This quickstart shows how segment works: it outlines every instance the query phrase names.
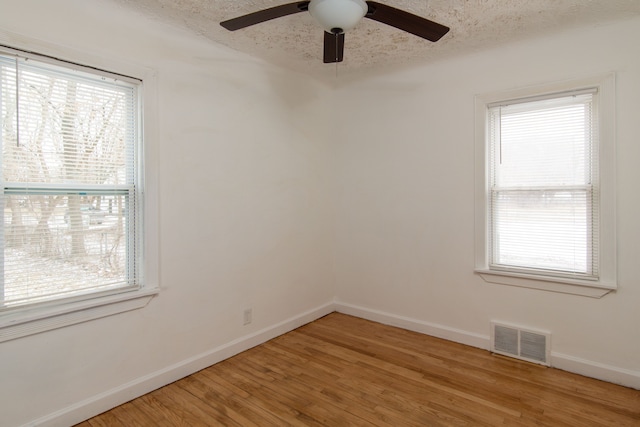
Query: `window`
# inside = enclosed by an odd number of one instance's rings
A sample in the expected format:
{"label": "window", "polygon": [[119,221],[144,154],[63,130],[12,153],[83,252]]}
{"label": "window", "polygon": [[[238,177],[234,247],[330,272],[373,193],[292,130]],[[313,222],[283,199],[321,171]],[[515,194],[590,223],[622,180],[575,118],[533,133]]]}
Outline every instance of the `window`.
{"label": "window", "polygon": [[514,277],[600,288],[611,288],[615,271],[611,264],[611,253],[602,256],[602,251],[616,251],[610,246],[612,230],[611,207],[602,204],[612,196],[609,184],[611,170],[606,170],[604,187],[601,182],[602,156],[606,159],[604,166],[610,168],[612,143],[601,139],[611,137],[600,130],[603,115],[601,113],[602,84],[559,91],[481,103],[484,135],[481,154],[484,159],[482,181],[482,205],[484,225],[481,237],[481,256],[477,260],[477,269],[485,279],[491,274],[502,277]]}
{"label": "window", "polygon": [[12,324],[26,321],[20,313],[40,309],[39,316],[55,307],[63,307],[66,313],[89,306],[81,301],[105,299],[114,302],[113,296],[142,290],[142,205],[140,81],[122,76],[7,49],[0,53],[1,144],[2,148],[0,161],[3,185],[0,230],[0,319]]}
{"label": "window", "polygon": [[594,116],[594,103],[595,89],[587,89],[584,93],[553,95],[549,98],[534,101],[522,100],[489,106],[490,177],[488,202],[490,234],[489,266],[493,269],[518,269],[535,271],[540,274],[578,276],[591,279],[598,277],[598,256],[597,252],[599,205],[597,201],[598,178],[597,173],[597,151],[592,149],[597,143]]}

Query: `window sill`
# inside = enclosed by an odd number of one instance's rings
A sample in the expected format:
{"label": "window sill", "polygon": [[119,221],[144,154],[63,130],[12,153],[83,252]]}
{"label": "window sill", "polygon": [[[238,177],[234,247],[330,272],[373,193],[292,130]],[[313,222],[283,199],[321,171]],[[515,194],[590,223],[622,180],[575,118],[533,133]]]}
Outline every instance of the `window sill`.
{"label": "window sill", "polygon": [[8,314],[0,317],[0,342],[7,341],[59,328],[145,307],[160,290],[154,289],[129,292],[81,301],[49,307],[42,307],[19,312],[14,315]]}
{"label": "window sill", "polygon": [[475,273],[481,276],[484,281],[490,283],[529,288],[552,292],[569,294],[589,297],[594,298],[600,298],[616,289],[615,285],[606,285],[599,282],[593,282],[536,275],[522,274],[512,272],[483,269],[476,269]]}

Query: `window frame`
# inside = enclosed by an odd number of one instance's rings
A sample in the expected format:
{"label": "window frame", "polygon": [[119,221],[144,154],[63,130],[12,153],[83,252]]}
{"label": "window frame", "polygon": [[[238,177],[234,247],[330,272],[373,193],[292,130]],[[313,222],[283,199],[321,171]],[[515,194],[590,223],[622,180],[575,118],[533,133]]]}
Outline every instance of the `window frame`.
{"label": "window frame", "polygon": [[[112,292],[98,292],[77,298],[55,300],[27,305],[0,313],[0,342],[6,341],[46,331],[145,307],[159,291],[158,256],[157,179],[153,179],[157,173],[157,148],[148,142],[156,135],[156,74],[155,70],[137,64],[125,63],[102,56],[100,58],[66,49],[59,52],[57,48],[37,40],[32,40],[28,49],[8,45],[6,40],[8,33],[0,33],[0,52],[27,57],[71,69],[78,69],[104,75],[118,76],[139,82],[138,91],[139,139],[137,167],[139,171],[138,186],[136,194],[141,215],[137,223],[140,227],[139,246],[141,253],[139,260],[139,286],[119,289]],[[52,53],[33,53],[35,51]]]}
{"label": "window frame", "polygon": [[[615,137],[615,73],[605,75],[477,95],[475,99],[475,271],[485,282],[513,286],[599,298],[617,288],[616,263]],[[491,230],[489,210],[491,157],[488,125],[489,121],[489,107],[498,103],[506,103],[512,100],[534,99],[538,97],[561,96],[569,92],[584,90],[591,88],[597,88],[596,102],[598,106],[595,117],[598,122],[596,128],[598,132],[599,179],[598,196],[600,215],[599,262],[600,269],[598,279],[567,277],[561,274],[538,274],[522,268],[492,268],[489,263],[490,257]]]}

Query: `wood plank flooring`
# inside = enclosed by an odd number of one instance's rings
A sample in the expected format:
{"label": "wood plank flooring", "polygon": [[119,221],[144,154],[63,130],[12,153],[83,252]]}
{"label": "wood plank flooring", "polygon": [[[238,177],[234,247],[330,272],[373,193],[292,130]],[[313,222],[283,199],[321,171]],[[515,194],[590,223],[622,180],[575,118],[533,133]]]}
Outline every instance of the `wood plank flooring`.
{"label": "wood plank flooring", "polygon": [[334,313],[305,326],[81,423],[79,427],[124,426],[325,426],[367,425],[387,426],[640,426],[640,391],[528,363],[493,355],[486,351],[341,314]]}

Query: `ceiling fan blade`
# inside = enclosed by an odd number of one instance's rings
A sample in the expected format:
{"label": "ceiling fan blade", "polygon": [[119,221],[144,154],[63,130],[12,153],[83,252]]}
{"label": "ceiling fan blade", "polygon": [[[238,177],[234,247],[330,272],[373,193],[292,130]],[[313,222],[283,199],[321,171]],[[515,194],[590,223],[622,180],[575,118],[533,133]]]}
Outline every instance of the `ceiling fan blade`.
{"label": "ceiling fan blade", "polygon": [[324,31],[324,63],[334,63],[343,61],[344,51],[345,35],[344,33],[334,34]]}
{"label": "ceiling fan blade", "polygon": [[369,10],[365,17],[397,28],[405,31],[433,42],[437,41],[449,31],[449,27],[440,24],[402,10],[383,4],[372,1],[367,1]]}
{"label": "ceiling fan blade", "polygon": [[262,10],[235,18],[222,22],[219,24],[228,30],[233,31],[257,24],[270,20],[281,17],[309,10],[308,9],[309,1],[298,2],[290,3]]}

